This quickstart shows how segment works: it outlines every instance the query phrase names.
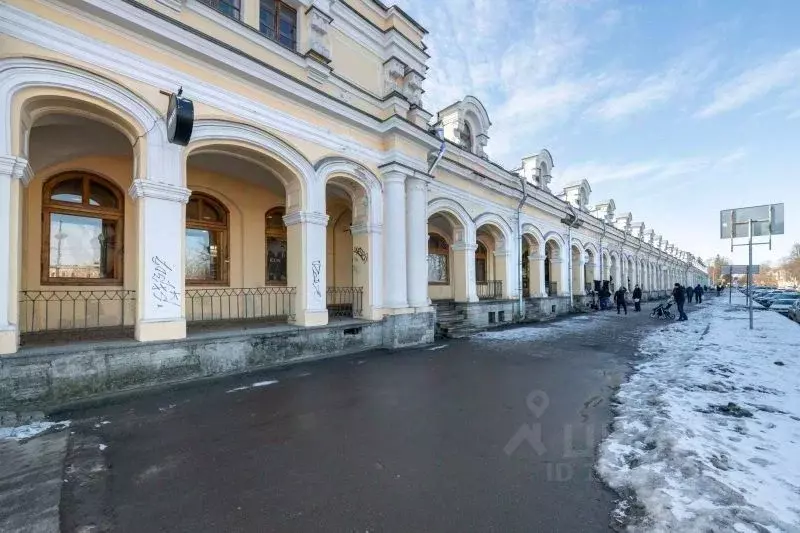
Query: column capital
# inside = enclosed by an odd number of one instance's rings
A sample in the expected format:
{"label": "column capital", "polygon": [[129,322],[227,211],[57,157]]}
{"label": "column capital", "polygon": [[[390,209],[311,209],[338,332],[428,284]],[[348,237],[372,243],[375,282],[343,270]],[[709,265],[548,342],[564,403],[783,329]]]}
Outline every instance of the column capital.
{"label": "column capital", "polygon": [[372,224],[365,224],[350,225],[351,235],[376,234],[381,234],[383,230],[382,225]]}
{"label": "column capital", "polygon": [[475,243],[458,242],[450,246],[453,251],[475,251],[477,248],[477,244]]}
{"label": "column capital", "polygon": [[173,185],[168,183],[157,181],[153,179],[143,179],[139,178],[134,180],[129,189],[128,194],[135,200],[146,197],[149,198],[154,198],[186,204],[190,197],[192,191],[187,188]]}
{"label": "column capital", "polygon": [[511,252],[507,250],[496,250],[492,253],[494,257],[506,257],[511,255]]}
{"label": "column capital", "polygon": [[323,226],[327,226],[329,220],[329,216],[325,214],[316,212],[296,211],[283,216],[284,225],[289,226],[303,223]]}
{"label": "column capital", "polygon": [[406,187],[407,191],[427,191],[427,181],[418,177],[408,175],[406,178]]}
{"label": "column capital", "polygon": [[15,179],[19,179],[25,187],[27,186],[33,178],[34,174],[27,159],[22,157],[16,156],[5,155],[0,157],[0,176],[5,175]]}
{"label": "column capital", "polygon": [[537,254],[533,253],[535,254],[529,254],[528,257],[529,261],[544,261],[544,260],[546,256],[543,254]]}

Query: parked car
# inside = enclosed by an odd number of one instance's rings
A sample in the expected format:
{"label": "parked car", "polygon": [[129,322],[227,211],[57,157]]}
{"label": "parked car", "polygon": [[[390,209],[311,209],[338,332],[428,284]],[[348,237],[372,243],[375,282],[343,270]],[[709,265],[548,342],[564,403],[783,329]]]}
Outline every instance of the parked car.
{"label": "parked car", "polygon": [[788,317],[796,322],[800,323],[800,299],[797,299],[788,313]]}
{"label": "parked car", "polygon": [[769,308],[770,310],[775,311],[788,316],[789,312],[794,306],[794,305],[799,300],[796,299],[780,298],[773,301]]}

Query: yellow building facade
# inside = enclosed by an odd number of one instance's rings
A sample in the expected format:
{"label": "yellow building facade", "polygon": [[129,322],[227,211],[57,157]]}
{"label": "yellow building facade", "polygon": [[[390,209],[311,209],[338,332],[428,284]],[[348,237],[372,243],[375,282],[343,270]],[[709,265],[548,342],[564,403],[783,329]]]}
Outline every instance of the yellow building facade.
{"label": "yellow building facade", "polygon": [[[504,169],[486,156],[491,122],[482,103],[470,95],[434,115],[424,108],[423,85],[427,69],[426,30],[400,9],[370,0],[4,0],[0,2],[0,87],[3,123],[0,132],[0,354],[13,354],[30,339],[48,336],[67,340],[75,331],[121,330],[143,342],[182,339],[194,328],[278,322],[316,328],[339,318],[376,322],[390,317],[420,343],[432,340],[431,315],[443,316],[456,304],[478,309],[478,323],[524,319],[533,300],[548,313],[583,306],[596,281],[640,286],[655,295],[677,282],[694,284],[705,278],[695,260],[626,215],[618,217],[612,200],[589,207],[590,184],[576,182],[557,195],[548,189],[554,159],[546,149],[524,159],[519,169]],[[169,106],[178,96],[192,106],[191,134],[183,142],[175,138]]]}

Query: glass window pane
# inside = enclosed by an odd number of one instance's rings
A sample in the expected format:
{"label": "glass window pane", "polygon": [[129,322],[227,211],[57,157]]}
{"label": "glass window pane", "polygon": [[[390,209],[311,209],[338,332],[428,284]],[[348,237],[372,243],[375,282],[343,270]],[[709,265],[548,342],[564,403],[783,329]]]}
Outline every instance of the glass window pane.
{"label": "glass window pane", "polygon": [[266,215],[265,221],[266,229],[271,232],[285,232],[285,225],[282,218],[284,215],[284,208],[277,208],[269,211]]}
{"label": "glass window pane", "polygon": [[95,206],[113,208],[117,208],[117,197],[113,192],[103,185],[95,182],[91,182],[90,187],[90,193],[89,204]]}
{"label": "glass window pane", "polygon": [[224,214],[219,207],[207,201],[204,201],[200,204],[202,205],[201,214],[201,220],[205,222],[224,222],[225,218]]}
{"label": "glass window pane", "polygon": [[185,253],[186,271],[186,279],[198,281],[215,281],[221,279],[220,272],[221,256],[219,232],[186,228],[186,249]]}
{"label": "glass window pane", "polygon": [[476,259],[476,282],[486,282],[486,259]]}
{"label": "glass window pane", "polygon": [[83,191],[83,182],[82,178],[75,178],[60,182],[52,189],[50,199],[56,201],[78,203],[82,203]]}
{"label": "glass window pane", "polygon": [[429,283],[447,283],[448,279],[447,264],[447,255],[431,254],[428,257],[428,279]]}
{"label": "glass window pane", "polygon": [[269,37],[274,38],[275,34],[276,6],[275,0],[262,0],[260,4],[260,31],[268,35]]}
{"label": "glass window pane", "polygon": [[286,283],[287,279],[287,244],[286,240],[281,238],[267,237],[266,242],[266,279],[267,283]]}
{"label": "glass window pane", "polygon": [[114,260],[116,252],[116,222],[98,218],[52,213],[50,220],[50,234],[48,275],[52,278],[76,278],[97,279],[114,277]]}
{"label": "glass window pane", "polygon": [[187,220],[200,220],[199,209],[200,211],[199,204],[199,199],[190,199],[187,205],[186,210],[186,216]]}

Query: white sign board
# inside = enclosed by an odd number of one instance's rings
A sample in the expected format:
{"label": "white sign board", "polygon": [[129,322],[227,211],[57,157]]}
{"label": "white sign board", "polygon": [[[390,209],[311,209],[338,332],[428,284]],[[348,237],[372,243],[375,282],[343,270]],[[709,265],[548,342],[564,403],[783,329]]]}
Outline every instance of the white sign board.
{"label": "white sign board", "polygon": [[[723,272],[730,275],[746,275],[748,267],[747,265],[729,265],[722,268]],[[753,265],[751,268],[751,274],[760,274],[760,265]]]}
{"label": "white sign board", "polygon": [[784,203],[768,205],[722,210],[720,216],[720,234],[722,239],[739,238],[749,237],[750,220],[752,221],[753,237],[776,235],[782,235],[784,231]]}

